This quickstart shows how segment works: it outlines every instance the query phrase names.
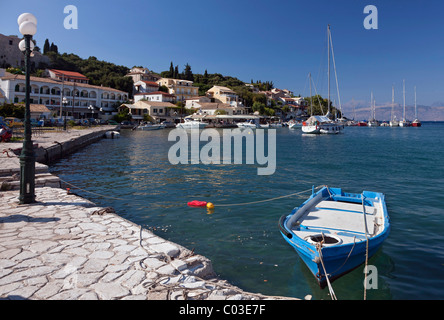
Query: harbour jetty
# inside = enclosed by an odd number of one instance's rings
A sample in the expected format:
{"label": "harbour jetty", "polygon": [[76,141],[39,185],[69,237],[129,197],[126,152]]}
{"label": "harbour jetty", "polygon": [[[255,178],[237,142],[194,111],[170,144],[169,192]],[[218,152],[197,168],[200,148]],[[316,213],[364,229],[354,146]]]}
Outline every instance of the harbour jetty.
{"label": "harbour jetty", "polygon": [[[114,299],[167,300],[287,300],[293,298],[269,296],[246,292],[217,277],[209,259],[185,248],[162,238],[152,232],[121,217],[111,208],[98,207],[94,203],[62,189],[60,179],[50,174],[46,164],[36,162],[36,203],[28,205],[19,205],[18,199],[19,193],[18,189],[20,166],[16,153],[21,149],[21,144],[1,144],[0,163],[0,209],[0,299],[65,300],[110,300]],[[42,162],[49,163],[103,137],[108,128],[102,127],[65,132],[49,132],[33,138],[37,157]]]}

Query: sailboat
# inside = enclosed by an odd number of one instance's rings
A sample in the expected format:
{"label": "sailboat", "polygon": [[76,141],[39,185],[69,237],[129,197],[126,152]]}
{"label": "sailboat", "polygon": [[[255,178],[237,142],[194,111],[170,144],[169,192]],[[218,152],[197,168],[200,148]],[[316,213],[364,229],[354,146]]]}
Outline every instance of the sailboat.
{"label": "sailboat", "polygon": [[373,91],[371,94],[371,117],[368,122],[368,126],[372,127],[376,127],[379,126],[379,122],[375,119],[375,101],[373,95]]}
{"label": "sailboat", "polygon": [[397,127],[399,126],[399,122],[397,120],[395,115],[394,114],[394,104],[395,106],[394,99],[394,86],[392,86],[392,106],[391,115],[391,119],[389,123],[390,127]]}
{"label": "sailboat", "polygon": [[[333,48],[331,35],[330,24],[327,28],[328,44],[328,99],[327,101],[328,105],[328,109],[327,114],[320,116],[316,115],[312,115],[307,121],[303,122],[302,132],[306,134],[336,134],[340,133],[343,129],[345,125],[332,121],[330,118],[331,114],[330,109],[331,102],[330,101],[330,56],[333,55],[333,62],[335,71],[336,81],[337,85],[337,79],[335,63],[334,58]],[[331,50],[329,49],[331,45]],[[338,94],[339,96],[339,89]]]}
{"label": "sailboat", "polygon": [[399,122],[399,126],[402,127],[408,127],[412,124],[410,122],[406,120],[406,110],[405,93],[405,80],[403,80],[403,120]]}
{"label": "sailboat", "polygon": [[416,92],[416,85],[414,89],[415,101],[415,120],[411,123],[412,127],[421,127],[421,123],[419,119],[418,120],[417,111]]}

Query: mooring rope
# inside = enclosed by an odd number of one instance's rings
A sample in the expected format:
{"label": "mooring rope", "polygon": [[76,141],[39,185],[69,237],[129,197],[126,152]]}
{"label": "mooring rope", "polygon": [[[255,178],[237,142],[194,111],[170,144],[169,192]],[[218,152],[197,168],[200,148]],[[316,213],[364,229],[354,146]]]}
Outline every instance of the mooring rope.
{"label": "mooring rope", "polygon": [[[316,248],[318,252],[321,264],[323,268],[326,279],[326,280],[330,295],[332,299],[333,300],[337,300],[337,298],[334,291],[332,286],[329,280],[329,276],[328,275],[323,261],[322,250],[322,244],[324,241],[324,240],[322,241],[316,245]],[[323,233],[322,232],[322,237],[324,237]]]}
{"label": "mooring rope", "polygon": [[[217,204],[214,206],[218,207],[241,206],[254,204],[274,201],[277,200],[291,197],[312,191],[323,187],[323,185],[313,188],[295,193],[283,196],[262,200],[244,203],[230,204]],[[61,182],[62,182],[76,189],[101,197],[116,200],[132,201],[133,202],[137,201],[137,199],[132,199],[120,198],[101,194],[84,189],[79,187],[60,178],[59,178]],[[145,201],[147,200],[142,200]]]}
{"label": "mooring rope", "polygon": [[[310,189],[291,194],[283,196],[276,197],[274,198],[256,201],[244,203],[230,204],[215,204],[215,207],[221,207],[238,206],[242,206],[247,205],[260,203],[269,202],[285,198],[293,197],[294,196],[309,192],[314,190],[311,187]],[[319,189],[323,187],[323,185],[322,185],[315,188],[314,189]]]}
{"label": "mooring rope", "polygon": [[365,264],[364,271],[364,300],[366,300],[367,282],[368,261],[368,247],[369,243],[368,232],[367,220],[366,216],[365,203],[365,198],[364,194],[361,195],[362,199],[362,203],[363,211],[365,232],[366,244]]}

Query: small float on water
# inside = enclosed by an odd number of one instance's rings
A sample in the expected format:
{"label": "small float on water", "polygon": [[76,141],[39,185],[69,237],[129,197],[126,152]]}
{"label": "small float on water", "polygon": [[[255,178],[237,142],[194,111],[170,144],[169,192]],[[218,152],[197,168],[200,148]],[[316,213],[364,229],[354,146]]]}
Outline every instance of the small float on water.
{"label": "small float on water", "polygon": [[380,247],[389,234],[390,226],[385,200],[385,196],[381,193],[365,191],[361,194],[343,192],[340,188],[323,187],[317,192],[312,194],[300,207],[296,207],[289,215],[282,216],[279,222],[279,229],[285,240],[294,248],[315,277],[321,288],[338,278],[354,269],[366,261],[366,255],[369,259]]}
{"label": "small float on water", "polygon": [[105,133],[105,137],[108,139],[113,139],[120,138],[120,133],[117,131],[108,131]]}

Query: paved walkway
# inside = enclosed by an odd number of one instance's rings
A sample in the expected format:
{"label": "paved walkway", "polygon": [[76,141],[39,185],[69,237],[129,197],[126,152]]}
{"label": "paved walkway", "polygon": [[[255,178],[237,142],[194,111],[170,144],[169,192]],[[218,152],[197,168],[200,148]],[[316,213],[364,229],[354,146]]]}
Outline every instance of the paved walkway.
{"label": "paved walkway", "polygon": [[[248,293],[216,277],[212,268],[211,261],[177,244],[165,240],[115,214],[111,208],[101,208],[86,200],[59,188],[43,187],[35,189],[37,203],[29,205],[18,205],[19,191],[0,191],[0,299],[88,299],[136,299],[163,300],[188,299],[211,300],[276,299],[288,299],[288,298],[264,296],[260,294]],[[16,158],[2,157],[0,161],[0,168],[12,167],[18,163]]]}

